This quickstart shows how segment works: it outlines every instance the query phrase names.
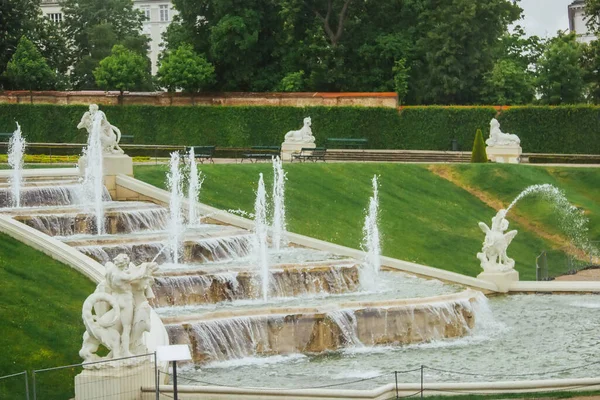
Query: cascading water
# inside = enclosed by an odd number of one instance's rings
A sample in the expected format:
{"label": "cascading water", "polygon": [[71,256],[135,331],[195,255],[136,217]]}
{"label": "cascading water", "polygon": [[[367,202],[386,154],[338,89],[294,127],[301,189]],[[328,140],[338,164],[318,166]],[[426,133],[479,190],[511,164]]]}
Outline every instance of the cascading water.
{"label": "cascading water", "polygon": [[381,263],[381,250],[380,237],[378,225],[379,199],[378,198],[378,183],[377,174],[372,178],[373,191],[373,195],[370,199],[368,209],[363,228],[364,237],[362,246],[366,253],[365,257],[365,261],[361,269],[360,278],[361,286],[365,289],[372,291],[377,288],[379,274]]}
{"label": "cascading water", "polygon": [[574,245],[591,254],[596,251],[591,244],[587,235],[588,229],[588,219],[581,210],[571,204],[566,197],[563,191],[549,184],[536,184],[528,187],[519,194],[506,209],[507,213],[522,199],[525,197],[536,194],[540,195],[551,203],[558,216],[560,228],[568,235]]}
{"label": "cascading water", "polygon": [[190,167],[189,174],[188,197],[189,204],[188,205],[188,225],[192,226],[198,224],[200,221],[200,215],[197,204],[201,188],[204,178],[201,173],[198,172],[198,168],[195,156],[194,148],[192,147],[188,153],[189,169]]}
{"label": "cascading water", "polygon": [[279,251],[281,246],[286,245],[285,233],[286,235],[285,209],[284,198],[284,194],[286,175],[283,169],[282,162],[279,157],[274,157],[273,162],[274,181],[273,188],[273,212],[272,235],[272,240],[275,250]]}
{"label": "cascading water", "polygon": [[101,141],[101,130],[102,114],[98,112],[93,119],[92,130],[89,136],[87,145],[83,152],[86,160],[86,163],[83,184],[83,189],[86,199],[87,204],[92,206],[94,211],[97,230],[97,234],[100,235],[104,233],[104,217],[103,196],[104,192],[103,171],[103,153]]}
{"label": "cascading water", "polygon": [[22,136],[21,127],[17,122],[17,127],[9,141],[8,148],[8,163],[12,169],[12,170],[9,180],[11,189],[12,201],[13,207],[21,207],[21,189],[23,177],[23,157],[26,145],[26,141]]}
{"label": "cascading water", "polygon": [[269,267],[268,256],[267,233],[266,208],[266,192],[262,173],[260,173],[256,198],[255,203],[254,234],[254,255],[261,279],[262,287],[262,296],[264,301],[266,302],[268,298],[269,280]]}
{"label": "cascading water", "polygon": [[179,166],[180,162],[180,157],[178,152],[172,152],[170,160],[170,170],[167,176],[167,185],[170,191],[170,199],[169,203],[170,217],[168,228],[169,236],[167,247],[168,245],[172,258],[172,262],[176,265],[179,261],[180,255],[183,245],[184,222],[182,212],[182,201],[183,197],[182,190],[182,178]]}

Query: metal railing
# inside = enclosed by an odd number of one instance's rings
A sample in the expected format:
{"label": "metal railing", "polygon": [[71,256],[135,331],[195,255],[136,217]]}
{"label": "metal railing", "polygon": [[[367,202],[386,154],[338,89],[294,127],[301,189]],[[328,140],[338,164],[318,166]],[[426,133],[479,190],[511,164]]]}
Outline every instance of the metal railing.
{"label": "metal railing", "polygon": [[0,399],[24,399],[29,400],[29,396],[28,375],[27,371],[21,372],[4,376],[0,376]]}

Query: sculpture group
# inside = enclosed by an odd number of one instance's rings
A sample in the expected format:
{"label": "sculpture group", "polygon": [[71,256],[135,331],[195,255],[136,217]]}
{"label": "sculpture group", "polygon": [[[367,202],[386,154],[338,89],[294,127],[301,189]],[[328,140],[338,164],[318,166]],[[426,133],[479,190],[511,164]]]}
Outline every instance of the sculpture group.
{"label": "sculpture group", "polygon": [[[146,354],[148,350],[144,342],[144,333],[150,331],[151,308],[147,300],[154,297],[151,287],[154,272],[158,269],[157,263],[144,263],[138,266],[131,263],[129,257],[124,254],[119,254],[113,261],[106,264],[106,272],[105,279],[98,284],[95,292],[86,299],[83,305],[82,316],[86,331],[83,336],[83,343],[79,354],[86,363],[104,360],[108,360],[136,355]],[[101,344],[110,351],[104,358],[96,354]]]}
{"label": "sculpture group", "polygon": [[85,112],[81,119],[80,123],[76,126],[79,130],[85,128],[88,133],[88,137],[91,136],[94,120],[96,118],[100,118],[100,126],[101,132],[100,137],[103,153],[116,154],[123,154],[124,152],[119,145],[121,138],[121,132],[117,127],[109,123],[104,112],[100,111],[98,105],[92,103],[89,107],[89,111]]}
{"label": "sculpture group", "polygon": [[511,242],[518,232],[514,230],[505,233],[509,225],[509,221],[505,218],[507,211],[501,208],[492,220],[491,228],[482,222],[479,222],[479,227],[486,234],[481,253],[477,253],[477,258],[480,260],[482,269],[486,272],[506,272],[512,270],[515,264],[514,260],[508,257],[507,253],[507,249]]}

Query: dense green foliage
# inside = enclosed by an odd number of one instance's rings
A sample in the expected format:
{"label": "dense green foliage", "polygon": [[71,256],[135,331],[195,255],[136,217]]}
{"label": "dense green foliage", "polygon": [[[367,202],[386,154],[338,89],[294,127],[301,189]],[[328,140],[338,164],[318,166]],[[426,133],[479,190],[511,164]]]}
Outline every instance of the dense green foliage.
{"label": "dense green foliage", "polygon": [[67,45],[61,27],[52,23],[48,19],[43,17],[40,7],[40,0],[2,0],[0,4],[0,87],[15,89],[2,76],[8,62],[16,51],[17,45],[22,36],[26,35],[36,46],[47,61],[51,68],[61,73],[65,73],[69,65]]}
{"label": "dense green foliage", "polygon": [[481,129],[477,129],[474,141],[471,158],[471,163],[487,163],[488,159],[486,151],[486,148]]}
{"label": "dense green foliage", "polygon": [[[11,374],[26,370],[40,369],[73,364],[81,362],[78,353],[84,328],[81,321],[81,307],[87,295],[93,292],[95,285],[80,273],[21,243],[0,233],[0,278],[2,285],[0,292],[0,314],[2,318],[0,329],[0,347],[4,350],[0,362],[0,376]],[[45,399],[65,399],[73,397],[74,375],[79,372],[73,369],[42,373],[36,377],[38,384],[37,397]],[[0,381],[0,399],[25,399],[22,379]]]}
{"label": "dense green foliage", "polygon": [[214,81],[214,66],[207,62],[205,58],[195,53],[191,45],[183,44],[178,48],[171,52],[167,53],[161,61],[157,75],[160,85],[171,91],[181,89],[187,92],[197,92],[206,87]]}
{"label": "dense green foliage", "polygon": [[578,43],[575,34],[565,35],[561,34],[550,40],[537,66],[537,87],[541,96],[541,103],[550,105],[579,103],[583,100],[584,82],[584,76],[585,72],[580,63],[581,63],[583,52],[583,46]]}
{"label": "dense green foliage", "polygon": [[[519,18],[520,8],[509,0],[488,0],[475,2],[468,0],[438,1],[367,0],[359,2],[347,0],[175,0],[174,4],[180,13],[166,34],[167,49],[176,49],[183,43],[192,44],[198,53],[206,54],[210,62],[215,65],[217,78],[214,88],[218,90],[268,91],[291,87],[282,83],[286,77],[302,78],[302,91],[394,91],[397,86],[397,73],[394,68],[399,60],[405,60],[406,71],[411,70],[407,97],[408,103],[472,103],[480,100],[484,74],[493,66],[498,40],[506,31],[508,25]],[[294,83],[293,90],[299,90],[298,79],[286,83]]]}
{"label": "dense green foliage", "polygon": [[115,44],[120,44],[142,55],[149,66],[149,59],[146,58],[148,39],[141,33],[142,23],[145,17],[142,12],[133,8],[133,2],[126,0],[99,1],[95,0],[65,0],[60,3],[64,14],[64,22],[65,36],[70,39],[72,60],[73,70],[70,76],[72,86],[76,89],[90,89],[97,88],[93,72],[101,60],[110,55],[111,50]]}
{"label": "dense green foliage", "polygon": [[[496,212],[470,193],[429,171],[427,166],[387,163],[350,163],[287,164],[286,209],[289,230],[357,249],[361,242],[365,208],[371,194],[371,179],[374,174],[379,174],[380,220],[383,254],[473,276],[481,271],[475,255],[481,248],[483,235],[476,224],[480,221],[489,222]],[[472,187],[492,193],[506,205],[530,183],[552,183],[566,190],[569,198],[588,212],[591,218],[591,235],[597,234],[600,229],[600,205],[592,198],[599,195],[600,175],[596,169],[554,168],[530,167],[490,164],[463,164],[456,167],[455,171],[468,179]],[[268,163],[255,165],[242,164],[204,165],[200,167],[206,178],[202,186],[201,201],[221,209],[239,209],[252,212],[259,171],[264,174],[267,187],[272,183],[272,166]],[[522,280],[535,279],[535,258],[543,250],[550,250],[554,245],[512,219],[511,228],[520,230],[509,251],[509,255],[514,258]],[[135,168],[136,178],[164,188],[167,166],[139,166]],[[520,203],[514,210],[542,224],[539,229],[555,231],[556,227],[546,227],[554,221],[543,213],[548,213],[548,208],[521,207]],[[489,179],[490,175],[503,179]],[[557,265],[555,271],[562,267]]]}
{"label": "dense green foliage", "polygon": [[[368,149],[451,150],[451,140],[456,139],[462,151],[472,150],[473,132],[480,128],[486,138],[490,119],[496,115],[496,110],[490,107],[409,107],[399,111],[388,108],[332,107],[204,107],[102,106],[111,122],[120,128],[123,134],[134,135],[134,143],[153,144],[216,145],[220,147],[247,147],[257,145],[279,145],[287,131],[300,128],[303,117],[311,115],[317,144],[327,146],[326,138],[368,138]],[[538,153],[557,153],[600,154],[600,132],[596,126],[600,117],[600,108],[593,106],[575,106],[553,107],[538,106],[534,107],[514,107],[504,111],[498,118],[504,131],[519,135],[525,152]],[[14,131],[14,121],[21,123],[25,137],[31,142],[83,143],[86,133],[75,128],[87,107],[81,106],[2,104],[0,108],[0,132]]]}
{"label": "dense green foliage", "polygon": [[97,85],[101,88],[108,90],[118,90],[122,93],[127,90],[133,90],[142,86],[150,80],[149,66],[144,56],[137,53],[126,48],[122,45],[115,45],[111,51],[111,55],[100,61],[99,65],[93,72]]}
{"label": "dense green foliage", "polygon": [[56,81],[55,72],[51,70],[46,61],[34,44],[24,35],[19,42],[16,50],[8,64],[4,75],[13,88],[32,90],[40,90],[52,88]]}

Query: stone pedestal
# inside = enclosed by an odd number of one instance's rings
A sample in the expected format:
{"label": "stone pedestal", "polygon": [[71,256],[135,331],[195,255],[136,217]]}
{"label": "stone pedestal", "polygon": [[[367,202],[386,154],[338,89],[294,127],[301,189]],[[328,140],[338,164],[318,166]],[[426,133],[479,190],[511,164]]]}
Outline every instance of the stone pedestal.
{"label": "stone pedestal", "polygon": [[[133,176],[133,163],[132,158],[124,154],[104,154],[103,159],[103,165],[104,183],[111,196],[112,199],[116,199],[116,175],[121,174]],[[80,157],[78,164],[80,173],[83,177],[86,166],[86,157]]]}
{"label": "stone pedestal", "polygon": [[284,161],[292,161],[292,153],[299,153],[302,148],[315,148],[316,146],[315,142],[310,143],[286,142],[283,142],[281,148],[281,159]]}
{"label": "stone pedestal", "polygon": [[516,164],[520,163],[520,159],[522,152],[521,146],[509,145],[498,145],[494,146],[487,146],[486,149],[487,155],[490,160],[494,162],[501,163],[509,163]]}
{"label": "stone pedestal", "polygon": [[155,370],[154,363],[145,360],[142,364],[130,366],[125,365],[112,367],[106,366],[96,369],[84,369],[84,371],[75,377],[75,400],[87,400],[99,398],[109,400],[136,400],[141,397],[141,386],[152,387],[155,385]]}
{"label": "stone pedestal", "polygon": [[519,273],[515,270],[511,270],[504,272],[483,272],[478,275],[477,278],[483,280],[491,282],[495,284],[500,292],[504,293],[508,292],[509,287],[511,283],[519,281]]}

